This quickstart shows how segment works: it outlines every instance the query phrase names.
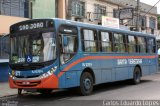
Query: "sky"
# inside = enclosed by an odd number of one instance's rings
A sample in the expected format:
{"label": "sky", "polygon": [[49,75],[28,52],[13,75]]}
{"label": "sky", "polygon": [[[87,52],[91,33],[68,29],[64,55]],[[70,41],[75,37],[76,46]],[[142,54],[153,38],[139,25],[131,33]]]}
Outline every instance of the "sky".
{"label": "sky", "polygon": [[[159,0],[140,0],[140,2],[143,2],[147,4],[152,5],[152,6],[156,4]],[[157,7],[158,14],[160,14],[160,2],[156,5]]]}

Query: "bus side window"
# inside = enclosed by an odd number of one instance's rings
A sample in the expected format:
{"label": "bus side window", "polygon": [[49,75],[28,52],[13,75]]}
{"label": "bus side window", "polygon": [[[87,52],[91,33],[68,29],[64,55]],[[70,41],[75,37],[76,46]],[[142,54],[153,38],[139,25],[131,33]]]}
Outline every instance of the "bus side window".
{"label": "bus side window", "polygon": [[136,53],[136,41],[134,36],[128,35],[128,52],[131,53]]}
{"label": "bus side window", "polygon": [[101,51],[104,52],[112,52],[112,40],[111,37],[112,39],[111,35],[112,36],[110,32],[100,32],[100,43]]}
{"label": "bus side window", "polygon": [[137,37],[137,40],[138,52],[142,53],[146,53],[147,50],[146,45],[146,39],[143,37]]}
{"label": "bus side window", "polygon": [[126,46],[125,48],[124,37],[126,37],[122,34],[114,33],[114,51],[117,52],[122,53],[126,52]]}
{"label": "bus side window", "polygon": [[83,46],[83,51],[86,52],[97,52],[98,51],[97,44],[98,40],[97,42],[97,33],[96,35],[95,31],[87,29],[83,29],[82,32],[82,46],[83,44],[82,48]]}
{"label": "bus side window", "polygon": [[148,52],[151,53],[156,53],[156,46],[155,39],[153,38],[149,38],[147,44],[148,42]]}

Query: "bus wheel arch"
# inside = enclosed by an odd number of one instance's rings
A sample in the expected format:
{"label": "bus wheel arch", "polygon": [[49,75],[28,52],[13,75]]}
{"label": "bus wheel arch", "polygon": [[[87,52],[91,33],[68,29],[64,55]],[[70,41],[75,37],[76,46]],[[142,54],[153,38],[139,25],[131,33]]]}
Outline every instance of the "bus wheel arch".
{"label": "bus wheel arch", "polygon": [[89,68],[85,68],[81,74],[80,79],[80,85],[78,89],[79,94],[83,96],[90,95],[92,93],[93,89],[93,87],[95,80],[93,71]]}
{"label": "bus wheel arch", "polygon": [[94,71],[90,68],[89,67],[85,68],[83,71],[82,70],[81,77],[83,73],[86,72],[90,73],[92,75],[93,79],[93,82],[95,85],[96,81]]}

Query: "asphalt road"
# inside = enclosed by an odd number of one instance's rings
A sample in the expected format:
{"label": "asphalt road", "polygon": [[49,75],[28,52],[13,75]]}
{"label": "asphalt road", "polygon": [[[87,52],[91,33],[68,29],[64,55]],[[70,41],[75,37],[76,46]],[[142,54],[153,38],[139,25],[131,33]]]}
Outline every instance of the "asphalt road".
{"label": "asphalt road", "polygon": [[[79,96],[73,89],[58,91],[54,92],[50,95],[42,95],[38,93],[30,93],[24,94],[21,96],[14,95],[0,98],[0,106],[108,106],[115,105],[113,106],[121,105],[125,106],[124,105],[128,106],[135,105],[140,106],[138,105],[152,106],[156,106],[160,105],[160,95],[160,73],[159,73],[149,76],[143,77],[141,83],[137,85],[133,85],[128,81],[123,81],[111,83],[103,84],[94,87],[94,89],[93,94],[88,96]],[[129,101],[124,101],[127,100]]]}

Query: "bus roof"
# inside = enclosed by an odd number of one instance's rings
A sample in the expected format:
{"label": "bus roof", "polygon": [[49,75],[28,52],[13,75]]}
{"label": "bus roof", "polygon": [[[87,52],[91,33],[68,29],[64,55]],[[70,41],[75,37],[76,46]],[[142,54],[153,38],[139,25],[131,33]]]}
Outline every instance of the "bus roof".
{"label": "bus roof", "polygon": [[[88,23],[73,21],[74,20],[69,20],[57,18],[46,18],[47,21],[48,19],[52,19],[56,22],[57,22],[61,24],[65,24],[74,25],[80,27],[82,27],[87,28],[85,27],[96,29],[110,31],[122,33],[134,35],[141,36],[156,37],[154,35],[150,34],[148,34],[140,32],[132,31],[121,29],[112,28],[103,26],[101,25],[97,25]],[[32,19],[32,21],[35,20],[46,20],[45,19]],[[19,24],[17,23],[13,25],[12,26]],[[21,22],[25,22],[27,21],[23,21]],[[31,20],[26,20],[29,21]],[[20,21],[19,23],[21,23]]]}
{"label": "bus roof", "polygon": [[80,22],[69,20],[61,19],[57,18],[53,18],[53,20],[57,21],[61,21],[63,23],[69,24],[82,27],[86,28],[86,24],[87,26],[87,27],[91,28],[104,30],[117,32],[129,34],[143,36],[156,37],[152,34],[148,34],[140,32],[132,31],[121,29],[112,28],[103,26],[101,25],[97,25],[88,23]]}

